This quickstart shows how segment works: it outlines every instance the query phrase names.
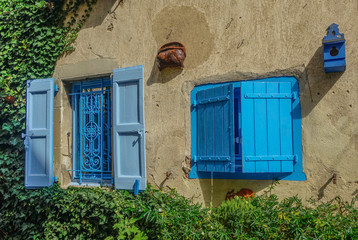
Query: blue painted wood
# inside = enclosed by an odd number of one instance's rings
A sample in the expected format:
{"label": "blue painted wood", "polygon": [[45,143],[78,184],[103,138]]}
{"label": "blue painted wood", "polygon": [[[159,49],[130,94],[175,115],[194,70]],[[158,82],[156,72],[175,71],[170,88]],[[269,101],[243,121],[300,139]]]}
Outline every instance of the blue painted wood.
{"label": "blue painted wood", "polygon": [[138,195],[139,191],[139,186],[140,180],[138,179],[135,180],[134,189],[134,195]]}
{"label": "blue painted wood", "polygon": [[340,72],[345,71],[346,67],[345,45],[345,41],[344,34],[339,32],[338,25],[334,23],[329,26],[327,32],[327,36],[323,37],[323,42],[324,55],[323,53],[324,61],[324,67],[326,73],[336,72]]}
{"label": "blue painted wood", "polygon": [[234,134],[234,124],[233,113],[234,93],[232,84],[210,88],[197,92],[195,99],[196,103],[200,103],[195,106],[197,117],[196,128],[197,126],[197,152],[193,154],[193,160],[196,161],[197,171],[212,172],[235,172],[235,157]]}
{"label": "blue painted wood", "polygon": [[[273,98],[267,98],[267,119],[268,141],[268,156],[280,155],[280,144],[276,144],[280,142],[280,137],[279,133],[280,123],[279,112],[280,108],[279,104],[280,100]],[[268,172],[281,172],[281,161],[275,161],[275,158],[268,162],[269,166]],[[267,82],[267,93],[279,93],[279,83],[275,82]]]}
{"label": "blue painted wood", "polygon": [[26,109],[26,131],[24,143],[25,143],[25,188],[36,188],[50,186],[53,184],[53,146],[54,102],[54,79],[52,78],[47,79],[27,80]]}
{"label": "blue painted wood", "polygon": [[[206,94],[206,97],[209,98],[209,102],[203,106],[205,106],[205,118],[204,125],[198,125],[204,127],[206,143],[206,147],[205,145],[206,150],[205,155],[198,155],[201,156],[214,156],[214,145],[215,137],[214,133],[215,125],[215,106],[218,105],[214,103],[210,103],[210,98],[214,97],[214,89],[207,89],[209,90],[205,90]],[[212,172],[216,170],[216,164],[211,164],[210,162],[206,162],[206,171]],[[199,165],[202,161],[199,161]]]}
{"label": "blue painted wood", "polygon": [[[213,131],[214,140],[212,144],[213,154],[213,156],[224,156],[225,154],[224,146],[225,144],[225,135],[224,128],[225,124],[229,124],[225,121],[225,104],[227,103],[227,96],[223,96],[225,95],[224,90],[223,88],[213,88],[214,94],[213,93],[214,99],[221,99],[226,99],[226,100],[213,104],[213,127],[214,133]],[[223,172],[228,171],[224,168],[228,165],[226,164],[222,164],[217,166],[215,164],[215,169],[211,169],[208,171],[214,171]],[[227,157],[223,157],[222,159],[227,162],[231,160]]]}
{"label": "blue painted wood", "polygon": [[146,170],[145,153],[144,108],[144,72],[143,65],[119,69],[115,69],[113,73],[113,133],[113,150],[114,172],[114,183],[116,189],[122,189],[133,190],[134,188],[136,179],[139,179],[139,190],[146,190]]}
{"label": "blue painted wood", "polygon": [[[271,98],[270,93],[274,96],[280,95],[295,96],[292,92],[291,81],[286,82],[242,82],[242,109],[243,121],[242,125],[243,137],[243,172],[250,173],[288,172],[293,172],[294,161],[280,160],[274,157],[278,155],[289,156],[294,156],[293,148],[292,123],[292,98]],[[251,98],[252,94],[260,95],[260,98]],[[263,159],[259,161],[251,161],[259,156]]]}
{"label": "blue painted wood", "polygon": [[191,170],[189,173],[189,178],[198,178],[197,164],[194,160],[195,156],[198,155],[198,147],[199,143],[198,130],[198,109],[196,105],[195,104],[197,96],[197,89],[194,88],[192,92],[191,93],[191,140]]}
{"label": "blue painted wood", "polygon": [[[205,156],[207,155],[206,150],[207,143],[206,120],[206,104],[201,104],[197,106],[197,120],[198,118],[197,125],[198,134],[197,141],[198,142],[197,149],[197,153],[192,157],[201,156]],[[207,164],[206,166],[207,161],[201,161],[196,164],[198,169],[198,171],[207,171]],[[205,96],[206,91],[201,91],[197,93],[197,99],[206,99],[206,94]]]}
{"label": "blue painted wood", "polygon": [[279,180],[300,181],[306,181],[307,179],[305,173],[301,172],[283,173],[222,173],[218,172],[218,173],[214,172],[212,176],[210,172],[197,172],[196,177],[192,177],[195,175],[193,174],[189,174],[190,179],[191,178],[206,179],[241,179],[262,180]]}
{"label": "blue painted wood", "polygon": [[[265,93],[261,92],[255,93],[249,93],[245,94],[245,98],[265,99],[290,99],[294,97],[294,95],[292,94],[287,94],[273,93],[273,94],[269,92]],[[259,83],[261,82],[256,82]]]}
{"label": "blue painted wood", "polygon": [[[292,130],[293,132],[292,125],[292,100],[288,99],[281,99],[280,102],[280,134],[281,142],[280,140],[281,150],[281,155],[293,155],[293,139]],[[290,82],[286,82],[288,83],[280,83],[279,87],[280,89],[280,93],[291,93],[292,91],[292,87]],[[282,162],[282,172],[293,172],[293,162],[289,162],[285,161],[287,162]]]}
{"label": "blue painted wood", "polygon": [[270,155],[264,154],[266,155],[262,155],[250,156],[246,157],[246,161],[251,162],[249,161],[254,161],[263,162],[268,161],[272,162],[279,161],[294,161],[298,158],[297,157],[296,155]]}
{"label": "blue painted wood", "polygon": [[[281,145],[275,144],[280,138],[276,134],[279,123],[277,114],[267,114],[267,135],[277,140],[272,140],[268,139],[267,144],[267,151],[271,158],[268,166],[270,172],[266,173],[247,172],[243,172],[240,168],[236,167],[237,171],[235,173],[219,172],[209,173],[211,172],[198,171],[197,164],[194,160],[194,156],[192,159],[191,171],[189,173],[189,178],[204,178],[231,179],[262,179],[271,180],[273,179],[303,181],[307,179],[303,172],[302,163],[301,117],[299,94],[299,88],[297,80],[293,77],[276,77],[271,78],[252,80],[243,82],[243,81],[214,84],[201,85],[194,88],[191,94],[191,101],[192,105],[191,112],[191,121],[192,133],[191,137],[192,151],[192,156],[196,155],[198,146],[197,137],[198,129],[197,108],[195,106],[198,92],[211,88],[232,84],[236,92],[240,91],[242,83],[245,83],[243,92],[250,90],[247,92],[254,94],[253,89],[253,83],[267,83],[266,88],[272,91],[279,88],[279,83],[290,83],[292,87],[291,96],[285,97],[277,90],[273,97],[265,95],[271,99],[267,99],[268,103],[267,112],[280,112],[279,105],[279,100],[282,98],[291,99],[292,124],[293,154],[289,155],[284,155],[276,154],[276,152],[281,151]],[[253,119],[253,97],[249,95],[246,102],[244,109],[236,110],[235,116],[237,123],[241,128],[244,125],[251,126],[255,125],[253,121],[247,121],[247,119]],[[254,144],[249,144],[251,135],[244,134],[251,128],[242,128],[241,132],[243,141],[242,147],[246,149],[255,148]],[[293,165],[293,172],[276,172],[279,167],[281,171],[281,162],[291,161]],[[256,162],[260,160],[254,159],[245,162],[246,168],[256,169]],[[255,156],[253,157],[261,157],[264,161],[267,156]],[[246,154],[243,148],[241,153]],[[234,105],[240,104],[241,100]],[[253,143],[255,138],[251,138]],[[241,95],[241,99],[245,96]],[[237,162],[241,161],[237,158]],[[283,157],[289,158],[288,160]]]}
{"label": "blue painted wood", "polygon": [[242,131],[242,156],[243,172],[256,172],[256,166],[255,162],[246,161],[245,157],[247,156],[254,155],[255,151],[255,127],[254,102],[254,98],[245,98],[245,93],[254,93],[254,82],[248,82],[250,81],[242,83],[241,88],[241,97],[242,123],[241,127]]}
{"label": "blue painted wood", "polygon": [[[268,136],[267,135],[267,115],[269,114],[267,111],[267,98],[259,98],[254,100],[254,132],[253,130],[255,141],[255,149],[254,156],[259,155],[267,155]],[[256,172],[268,172],[268,161],[261,161],[256,163]],[[254,82],[254,93],[266,93],[266,83]],[[242,113],[245,115],[245,112]]]}
{"label": "blue painted wood", "polygon": [[[303,172],[302,151],[302,146],[301,125],[301,110],[299,98],[297,97],[292,103],[292,119],[293,117],[292,126],[293,142],[293,146],[294,152],[297,157],[296,160],[296,164],[294,164],[294,172]],[[299,93],[299,85],[296,79],[293,78],[293,81],[291,81],[292,87],[292,91],[297,94],[298,97]]]}

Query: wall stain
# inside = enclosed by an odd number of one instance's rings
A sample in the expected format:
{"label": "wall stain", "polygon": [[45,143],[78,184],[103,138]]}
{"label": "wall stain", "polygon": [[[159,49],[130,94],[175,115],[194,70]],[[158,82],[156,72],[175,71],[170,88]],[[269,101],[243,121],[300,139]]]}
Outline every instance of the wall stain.
{"label": "wall stain", "polygon": [[152,25],[152,33],[157,43],[157,50],[164,44],[169,42],[176,41],[183,43],[187,50],[187,56],[184,65],[184,69],[192,69],[204,63],[211,55],[214,45],[214,36],[210,31],[209,26],[204,13],[197,10],[196,8],[187,6],[172,6],[162,9],[156,16]]}

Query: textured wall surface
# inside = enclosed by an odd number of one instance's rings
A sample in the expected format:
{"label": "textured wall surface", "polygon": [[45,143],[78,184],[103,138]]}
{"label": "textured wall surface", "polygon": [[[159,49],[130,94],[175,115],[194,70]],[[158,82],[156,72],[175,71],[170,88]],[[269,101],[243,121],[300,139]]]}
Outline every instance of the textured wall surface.
{"label": "textured wall surface", "polygon": [[[306,182],[282,181],[273,191],[281,197],[298,195],[306,199],[312,197],[323,200],[328,200],[339,194],[347,200],[358,193],[358,98],[357,83],[358,63],[358,29],[355,24],[358,20],[358,2],[353,0],[335,1],[320,0],[316,1],[247,1],[167,0],[140,1],[126,0],[107,0],[98,2],[75,43],[76,50],[59,60],[55,73],[56,80],[61,89],[55,100],[55,172],[65,188],[71,180],[67,169],[71,167],[71,110],[66,91],[67,81],[110,73],[113,68],[126,67],[143,64],[145,71],[145,109],[147,177],[152,186],[175,188],[182,194],[199,202],[218,204],[224,199],[227,192],[233,189],[249,188],[262,194],[272,181],[256,180],[230,180],[188,179],[183,169],[190,158],[190,93],[194,86],[207,83],[245,80],[273,76],[295,76],[299,79],[302,117],[303,168],[307,176]],[[339,24],[341,32],[345,34],[347,70],[343,73],[324,74],[322,41],[326,28],[333,22]],[[162,44],[177,40],[186,46],[187,54],[183,69],[166,69],[160,72],[155,63],[156,53]],[[331,180],[334,173],[338,174],[336,184]],[[166,179],[166,172],[173,173]]]}

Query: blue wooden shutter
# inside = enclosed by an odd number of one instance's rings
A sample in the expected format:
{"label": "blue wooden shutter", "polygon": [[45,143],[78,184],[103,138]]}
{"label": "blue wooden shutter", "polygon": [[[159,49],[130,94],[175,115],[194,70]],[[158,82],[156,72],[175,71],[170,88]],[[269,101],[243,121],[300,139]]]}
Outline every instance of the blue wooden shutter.
{"label": "blue wooden shutter", "polygon": [[243,172],[248,173],[266,173],[293,172],[293,167],[297,157],[294,153],[293,139],[292,108],[293,101],[297,96],[292,91],[292,82],[260,82],[248,81],[241,84],[242,88],[241,98],[242,110],[242,142],[243,164]]}
{"label": "blue wooden shutter", "polygon": [[234,93],[232,84],[222,85],[224,86],[213,87],[205,90],[197,91],[196,100],[194,103],[197,113],[197,153],[194,157],[194,162],[196,162],[198,171],[211,172],[235,172],[234,127],[234,118],[233,114],[234,110]]}
{"label": "blue wooden shutter", "polygon": [[115,69],[113,75],[113,150],[114,172],[114,181],[116,189],[122,189],[133,190],[136,180],[139,180],[139,190],[146,190],[146,175],[144,121],[144,72],[143,65],[126,68]]}
{"label": "blue wooden shutter", "polygon": [[26,131],[24,143],[25,145],[25,188],[35,188],[49,186],[53,184],[53,148],[54,98],[54,78],[47,79],[31,80],[27,81],[27,86],[26,121]]}

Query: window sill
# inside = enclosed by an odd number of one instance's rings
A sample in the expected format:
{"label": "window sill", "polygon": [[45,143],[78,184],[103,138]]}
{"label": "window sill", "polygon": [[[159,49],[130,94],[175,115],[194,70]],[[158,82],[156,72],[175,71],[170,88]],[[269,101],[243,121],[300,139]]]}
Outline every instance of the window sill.
{"label": "window sill", "polygon": [[91,182],[85,182],[81,184],[78,182],[72,182],[67,186],[80,187],[106,187],[111,188],[112,186],[113,185],[109,183],[99,184],[101,183]]}
{"label": "window sill", "polygon": [[283,173],[213,173],[213,175],[209,172],[196,172],[193,171],[189,172],[189,178],[192,179],[212,179],[210,178],[217,179],[235,179],[256,180],[273,180],[271,179],[280,180],[301,181],[306,181],[307,179],[305,173],[301,172]]}

